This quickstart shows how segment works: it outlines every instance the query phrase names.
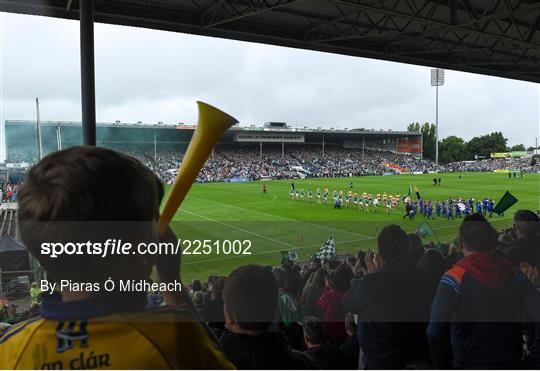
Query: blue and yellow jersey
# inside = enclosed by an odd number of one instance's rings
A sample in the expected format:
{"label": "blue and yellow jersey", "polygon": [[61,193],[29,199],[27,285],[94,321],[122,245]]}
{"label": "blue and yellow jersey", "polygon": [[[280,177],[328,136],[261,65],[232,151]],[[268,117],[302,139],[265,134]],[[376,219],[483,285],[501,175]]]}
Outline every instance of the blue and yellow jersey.
{"label": "blue and yellow jersey", "polygon": [[99,300],[93,299],[75,302],[43,304],[42,316],[18,324],[9,329],[0,339],[0,369],[197,369],[230,369],[235,368],[224,356],[206,328],[198,322],[188,310],[165,307],[154,309],[143,309],[136,311],[122,311],[112,314],[104,314],[104,306],[100,306]]}

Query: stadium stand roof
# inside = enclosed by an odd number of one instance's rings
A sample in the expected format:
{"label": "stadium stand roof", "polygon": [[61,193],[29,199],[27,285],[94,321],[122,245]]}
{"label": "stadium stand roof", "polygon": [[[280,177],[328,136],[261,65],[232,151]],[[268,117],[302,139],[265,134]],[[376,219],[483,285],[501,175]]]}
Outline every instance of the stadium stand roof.
{"label": "stadium stand roof", "polygon": [[[99,22],[181,32],[278,45],[415,64],[536,82],[540,82],[540,1],[535,0],[153,0],[94,0],[95,21]],[[79,0],[0,0],[0,11],[74,19],[79,19]]]}
{"label": "stadium stand roof", "polygon": [[[287,133],[312,134],[331,135],[345,138],[352,136],[361,136],[381,138],[410,136],[411,137],[421,137],[422,133],[409,131],[374,129],[360,128],[356,129],[342,128],[324,128],[320,127],[316,128],[306,127],[286,126],[282,128],[269,127],[252,125],[248,126],[235,125],[226,131],[230,133],[244,132],[249,133],[253,132],[258,133],[266,132],[271,133],[278,133],[282,134]],[[187,132],[194,132],[196,125],[157,124],[129,123],[118,123],[97,122],[95,126],[103,128],[129,129],[154,130],[181,130]],[[82,122],[70,121],[43,121],[39,123],[41,127],[80,127]],[[4,124],[7,126],[18,126],[31,127],[33,131],[37,122],[30,120],[6,120]]]}

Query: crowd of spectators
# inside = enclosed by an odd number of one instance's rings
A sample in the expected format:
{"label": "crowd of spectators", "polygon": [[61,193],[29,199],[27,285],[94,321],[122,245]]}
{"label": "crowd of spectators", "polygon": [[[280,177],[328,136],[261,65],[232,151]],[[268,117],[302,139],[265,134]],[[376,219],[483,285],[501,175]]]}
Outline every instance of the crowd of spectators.
{"label": "crowd of spectators", "polygon": [[[320,148],[314,149],[313,147],[289,149],[282,154],[281,149],[265,149],[261,154],[258,148],[250,147],[226,147],[215,150],[201,171],[197,179],[198,182],[217,182],[241,180],[284,179],[307,177],[319,178],[326,177],[342,177],[372,175],[397,174],[402,172],[415,173],[442,172],[465,172],[507,170],[521,172],[540,172],[540,164],[528,158],[494,159],[456,162],[445,165],[437,165],[433,161],[420,159],[411,155],[383,151],[365,150],[366,151],[338,148],[328,148],[323,154]],[[153,153],[134,154],[150,168],[166,183],[172,183],[182,158],[176,151],[158,153],[156,160]]]}
{"label": "crowd of spectators", "polygon": [[[242,180],[277,179],[287,179],[305,177],[340,177],[372,175],[394,174],[402,171],[411,172],[418,172],[441,171],[443,168],[430,161],[418,159],[410,155],[398,154],[389,152],[368,150],[365,151],[329,148],[323,154],[321,149],[305,148],[289,149],[282,154],[281,149],[265,149],[261,154],[258,148],[252,147],[226,147],[216,149],[208,160],[198,176],[197,182],[216,182]],[[182,155],[174,152],[162,153],[154,160],[154,154],[134,154],[150,168],[166,183],[172,183],[179,165],[182,160]]]}
{"label": "crowd of spectators", "polygon": [[[116,368],[133,368],[146,367],[272,369],[391,369],[422,368],[507,369],[540,367],[540,223],[538,213],[521,209],[514,214],[512,228],[499,232],[480,214],[469,215],[460,223],[458,240],[450,244],[424,243],[416,234],[408,234],[398,225],[387,225],[378,233],[376,251],[361,251],[345,260],[313,258],[303,266],[285,258],[277,267],[250,264],[238,267],[226,277],[209,277],[207,284],[196,279],[181,291],[152,292],[148,294],[67,290],[58,298],[43,298],[41,316],[30,320],[33,325],[10,328],[0,340],[0,368],[31,368],[34,347],[50,338],[56,347],[59,324],[80,318],[91,337],[88,346],[94,347],[114,342],[144,344],[148,352],[136,352],[114,364]],[[58,221],[75,215],[82,221],[121,220],[152,221],[145,228],[117,230],[123,238],[153,238],[163,189],[153,173],[132,158],[103,148],[77,147],[50,155],[31,170],[19,193],[19,217],[26,221]],[[76,280],[115,278],[148,279],[153,266],[161,283],[180,279],[180,261],[164,254],[156,256],[154,261],[132,254],[110,259],[70,255],[54,258],[39,254],[41,243],[58,237],[58,231],[24,223],[21,232],[23,241],[51,275]],[[92,232],[78,228],[63,228],[60,236],[86,239]],[[111,359],[119,360],[126,349],[107,347]],[[68,347],[55,357],[79,355],[80,349]],[[169,229],[159,241],[173,242],[175,237]],[[106,317],[116,314],[120,319],[108,328]],[[102,183],[100,175],[115,177],[114,182]],[[63,185],[61,194],[52,185]]]}
{"label": "crowd of spectators", "polygon": [[[404,172],[414,173],[443,172],[467,172],[505,170],[521,172],[540,172],[540,164],[528,158],[509,158],[454,162],[446,165],[437,165],[433,161],[420,159],[411,155],[383,151],[334,148],[326,148],[323,155],[321,148],[305,147],[289,148],[282,154],[281,149],[276,148],[264,149],[261,156],[258,146],[247,146],[243,147],[219,147],[212,153],[196,180],[203,183],[241,180],[286,179],[305,177],[339,177],[392,174]],[[151,150],[146,151],[128,152],[137,157],[150,168],[166,183],[172,183],[183,156],[176,151],[159,151],[156,158]]]}
{"label": "crowd of spectators", "polygon": [[472,161],[460,161],[451,163],[445,166],[445,171],[452,171],[461,172],[465,171],[472,172],[492,172],[496,170],[508,170],[514,172],[540,172],[540,164],[538,161],[531,158],[494,158],[492,159],[487,159]]}
{"label": "crowd of spectators", "polygon": [[[461,223],[459,242],[444,244],[430,242],[426,244],[415,234],[408,235],[397,225],[388,225],[379,233],[376,252],[359,251],[357,256],[323,262],[315,257],[303,265],[284,260],[278,267],[250,265],[239,267],[228,277],[210,277],[205,285],[196,279],[188,287],[201,316],[222,340],[226,356],[239,368],[300,368],[346,369],[369,368],[373,369],[434,368],[499,368],[538,367],[540,328],[533,321],[540,321],[540,227],[538,215],[531,211],[521,210],[514,215],[514,228],[496,232],[480,213],[469,216]],[[224,303],[219,294],[225,286]],[[249,318],[249,326],[241,322]],[[223,313],[215,307],[224,307]]]}
{"label": "crowd of spectators", "polygon": [[9,202],[15,202],[17,201],[17,197],[18,191],[20,185],[18,184],[5,183],[0,185],[0,203]]}
{"label": "crowd of spectators", "polygon": [[[540,331],[536,322],[540,320],[540,222],[537,214],[521,209],[514,216],[514,227],[498,232],[478,213],[464,219],[460,228],[459,242],[450,244],[424,243],[416,234],[406,234],[398,225],[389,225],[382,229],[378,237],[376,251],[359,251],[357,256],[323,262],[315,257],[303,265],[284,259],[279,266],[244,265],[234,270],[228,277],[210,276],[205,284],[196,279],[185,287],[201,320],[216,335],[227,359],[239,369],[321,369],[484,368],[503,368],[536,367],[540,364],[538,344]],[[0,314],[0,334],[12,324],[39,316],[38,291],[35,282],[31,289],[32,307],[18,316],[12,306],[5,306]],[[166,301],[159,293],[149,292],[148,307],[162,307]]]}
{"label": "crowd of spectators", "polygon": [[[528,158],[502,158],[455,162],[444,165],[437,165],[433,161],[420,159],[411,155],[372,150],[346,149],[339,147],[327,147],[323,153],[321,148],[310,146],[290,146],[282,153],[280,146],[265,147],[261,154],[258,146],[220,146],[215,149],[198,176],[197,182],[220,182],[246,180],[275,179],[288,179],[304,177],[339,177],[392,174],[407,172],[482,172],[501,170],[507,170],[521,172],[540,172],[540,164]],[[137,158],[157,174],[164,183],[172,184],[183,158],[183,152],[172,146],[161,146],[156,149],[150,145],[124,144],[115,144],[114,149],[123,151]],[[28,157],[16,152],[9,155],[9,160],[32,162]]]}

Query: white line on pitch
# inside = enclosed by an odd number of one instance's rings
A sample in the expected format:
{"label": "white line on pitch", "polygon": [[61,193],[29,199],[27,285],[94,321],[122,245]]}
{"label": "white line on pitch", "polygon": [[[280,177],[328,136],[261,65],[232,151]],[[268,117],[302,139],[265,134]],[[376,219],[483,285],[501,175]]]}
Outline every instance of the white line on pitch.
{"label": "white line on pitch", "polygon": [[[234,255],[220,258],[200,260],[186,263],[182,263],[182,265],[190,265],[207,262],[226,260],[245,257],[255,256],[280,252],[281,250],[269,250],[261,252],[255,253],[248,255]],[[311,246],[306,246],[301,248],[295,247],[295,250],[299,250],[304,249],[309,247]]]}
{"label": "white line on pitch", "polygon": [[184,209],[181,209],[181,211],[185,212],[190,214],[210,221],[216,223],[244,232],[250,234],[257,236],[257,237],[265,239],[296,249],[296,246],[293,245],[282,241],[265,236],[261,235],[257,233],[240,228],[233,225],[228,224],[202,215],[194,213]]}
{"label": "white line on pitch", "polygon": [[[321,244],[316,244],[299,247],[252,232],[213,219],[182,209],[181,211],[191,214],[204,219],[236,229],[241,231],[255,235],[258,237],[289,246],[296,250],[299,250],[321,246]],[[266,251],[260,252],[248,255],[236,255],[213,259],[207,259],[184,263],[181,265],[190,265],[202,263],[226,260],[245,257],[262,255],[276,253],[283,250],[268,250]],[[371,240],[376,238],[376,236],[372,236],[370,237],[366,236],[366,238],[357,239],[341,241],[336,241],[336,245],[353,242],[357,242],[362,241]],[[435,230],[459,227],[455,225],[447,226],[438,227],[432,228]],[[512,219],[512,217],[505,217],[507,218],[496,219],[492,221],[500,221],[505,220]]]}
{"label": "white line on pitch", "polygon": [[269,200],[256,202],[246,203],[241,203],[240,205],[248,206],[262,204],[273,202],[279,197],[277,196],[273,196],[273,199]]}
{"label": "white line on pitch", "polygon": [[372,237],[367,235],[357,233],[333,227],[330,227],[293,218],[272,214],[256,210],[247,209],[245,208],[230,204],[222,203],[217,201],[201,198],[194,196],[190,196],[190,198],[210,202],[216,203],[220,205],[236,208],[250,212],[261,213],[259,214],[267,215],[272,217],[279,218],[287,220],[292,220],[296,222],[304,224],[318,227],[323,228],[330,230],[340,231],[342,232],[360,236],[363,237]]}

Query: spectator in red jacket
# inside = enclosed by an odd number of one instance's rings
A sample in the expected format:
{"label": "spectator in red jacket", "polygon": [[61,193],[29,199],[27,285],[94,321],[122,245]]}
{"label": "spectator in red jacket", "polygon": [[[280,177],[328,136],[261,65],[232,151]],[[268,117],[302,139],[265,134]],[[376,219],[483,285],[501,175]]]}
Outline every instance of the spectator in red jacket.
{"label": "spectator in red jacket", "polygon": [[326,280],[326,287],[317,305],[324,313],[322,318],[327,339],[331,341],[336,341],[340,342],[347,338],[347,334],[345,330],[344,320],[346,312],[342,304],[342,298],[344,293],[348,290],[350,283],[350,273],[345,266],[340,266],[330,271]]}

